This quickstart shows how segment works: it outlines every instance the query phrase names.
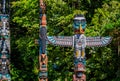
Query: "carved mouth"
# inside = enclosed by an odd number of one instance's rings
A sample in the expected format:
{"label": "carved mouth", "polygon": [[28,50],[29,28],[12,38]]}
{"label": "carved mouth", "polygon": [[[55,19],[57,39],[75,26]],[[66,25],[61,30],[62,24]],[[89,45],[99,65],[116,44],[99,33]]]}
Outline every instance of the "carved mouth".
{"label": "carved mouth", "polygon": [[85,29],[80,28],[80,29],[75,30],[74,32],[78,34],[83,34],[85,30]]}

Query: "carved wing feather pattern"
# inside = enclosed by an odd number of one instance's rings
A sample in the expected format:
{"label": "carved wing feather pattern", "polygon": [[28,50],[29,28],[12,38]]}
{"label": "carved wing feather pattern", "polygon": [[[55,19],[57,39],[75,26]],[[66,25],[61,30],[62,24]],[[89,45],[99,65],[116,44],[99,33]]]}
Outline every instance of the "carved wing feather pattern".
{"label": "carved wing feather pattern", "polygon": [[112,38],[110,37],[86,37],[86,46],[89,47],[100,47],[108,45],[111,41]]}
{"label": "carved wing feather pattern", "polygon": [[68,47],[72,47],[74,42],[73,40],[73,36],[50,36],[46,37],[48,38],[48,43],[51,44],[58,46]]}
{"label": "carved wing feather pattern", "polygon": [[[69,47],[73,47],[74,43],[74,36],[49,36],[47,37],[48,39],[48,43],[51,44],[58,46]],[[86,46],[89,47],[100,47],[108,45],[111,41],[112,38],[110,37],[86,37]]]}

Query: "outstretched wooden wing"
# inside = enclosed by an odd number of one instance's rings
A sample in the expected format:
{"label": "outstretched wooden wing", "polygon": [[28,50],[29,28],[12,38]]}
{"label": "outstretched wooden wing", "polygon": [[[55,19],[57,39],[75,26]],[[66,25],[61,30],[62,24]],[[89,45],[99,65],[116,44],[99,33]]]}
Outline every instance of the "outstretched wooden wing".
{"label": "outstretched wooden wing", "polygon": [[108,45],[111,41],[113,39],[110,37],[86,37],[86,46],[89,47],[100,47]]}
{"label": "outstretched wooden wing", "polygon": [[[48,43],[51,44],[58,46],[69,47],[75,46],[74,45],[74,36],[49,36],[47,37],[48,39]],[[108,45],[111,41],[112,38],[110,37],[86,37],[86,46],[89,47],[100,47]]]}
{"label": "outstretched wooden wing", "polygon": [[72,47],[74,42],[73,36],[49,36],[47,37],[48,39],[48,43],[51,44],[58,46],[68,47]]}

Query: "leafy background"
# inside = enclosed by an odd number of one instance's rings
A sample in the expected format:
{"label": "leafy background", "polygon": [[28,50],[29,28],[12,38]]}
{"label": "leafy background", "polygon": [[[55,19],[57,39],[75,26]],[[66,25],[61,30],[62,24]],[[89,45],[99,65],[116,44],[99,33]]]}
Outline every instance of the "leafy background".
{"label": "leafy background", "polygon": [[[58,36],[60,35],[71,36],[75,33],[73,33],[72,25],[73,21],[72,21],[75,14],[84,14],[87,20],[87,26],[85,34],[87,36],[109,36],[113,37],[112,43],[108,45],[109,46],[98,48],[86,48],[86,58],[87,66],[86,64],[87,70],[86,74],[87,76],[87,81],[120,81],[120,1],[118,0],[45,0],[47,7],[46,14],[47,12],[47,34],[51,36]],[[11,29],[11,69],[12,81],[38,81],[38,62],[39,46],[34,44],[34,40],[39,38],[39,0],[11,0],[11,15],[10,19]],[[48,63],[49,73],[49,77],[48,77],[50,81],[72,81],[73,67],[73,49],[71,48],[56,47],[51,45],[48,45],[48,49],[47,47],[49,61]]]}

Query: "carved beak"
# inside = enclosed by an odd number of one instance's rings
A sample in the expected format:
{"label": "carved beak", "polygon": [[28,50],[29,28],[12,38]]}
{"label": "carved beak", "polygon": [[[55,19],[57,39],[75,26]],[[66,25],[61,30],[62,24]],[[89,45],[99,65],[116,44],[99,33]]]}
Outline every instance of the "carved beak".
{"label": "carved beak", "polygon": [[84,29],[83,31],[81,24],[79,30],[80,34],[84,34]]}

